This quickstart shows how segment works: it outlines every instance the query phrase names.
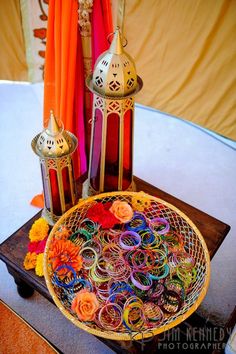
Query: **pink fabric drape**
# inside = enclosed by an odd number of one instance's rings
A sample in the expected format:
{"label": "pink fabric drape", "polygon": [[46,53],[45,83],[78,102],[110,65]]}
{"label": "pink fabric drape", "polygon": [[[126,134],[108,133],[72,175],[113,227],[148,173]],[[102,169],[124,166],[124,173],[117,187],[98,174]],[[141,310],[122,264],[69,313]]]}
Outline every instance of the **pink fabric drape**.
{"label": "pink fabric drape", "polygon": [[80,161],[80,174],[86,173],[87,169],[87,161],[86,154],[85,145],[86,133],[85,135],[84,110],[85,110],[84,103],[85,86],[84,81],[84,69],[82,53],[82,46],[80,33],[78,33],[76,60],[75,85],[74,108],[74,113],[75,131],[78,138],[78,146]]}
{"label": "pink fabric drape", "polygon": [[95,0],[93,5],[92,22],[92,36],[93,66],[100,54],[109,48],[109,43],[107,39],[108,35],[113,32],[112,24],[111,11],[110,4],[108,0]]}

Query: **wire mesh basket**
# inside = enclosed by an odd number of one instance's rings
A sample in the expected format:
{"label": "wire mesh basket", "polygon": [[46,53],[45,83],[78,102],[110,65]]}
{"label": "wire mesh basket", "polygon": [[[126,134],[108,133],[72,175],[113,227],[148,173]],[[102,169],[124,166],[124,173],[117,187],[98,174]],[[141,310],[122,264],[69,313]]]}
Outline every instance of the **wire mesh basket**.
{"label": "wire mesh basket", "polygon": [[[44,253],[44,274],[48,289],[56,305],[67,318],[78,327],[94,335],[113,340],[126,340],[146,338],[156,335],[177,325],[183,321],[195,311],[205,296],[209,285],[210,275],[210,260],[206,244],[199,230],[187,216],[174,206],[158,198],[149,195],[143,192],[113,192],[102,194],[82,200],[62,216],[54,226],[49,236]],[[145,239],[134,222],[135,232],[142,236],[133,239],[126,236],[128,222],[116,225],[112,228],[100,227],[99,222],[91,222],[88,217],[90,211],[95,205],[110,206],[115,201],[126,202],[139,217],[150,225],[157,219],[167,223],[158,229],[151,228],[156,237],[151,248],[145,232]],[[74,310],[72,305],[75,297],[85,288],[96,295],[98,299],[98,308],[92,320],[82,320]],[[67,249],[60,248],[56,243],[62,238],[66,242],[73,243],[73,252],[78,248],[78,254],[87,249],[87,254],[80,269],[73,268],[75,263],[68,256]],[[121,299],[120,293],[124,294],[119,287],[118,282],[125,284],[126,298],[129,310],[122,308],[124,301],[116,304],[110,311],[108,301],[115,294]],[[94,275],[94,268],[104,256],[109,248],[110,263],[107,268],[103,269],[103,278]],[[149,277],[158,262],[162,260],[163,248],[166,252],[165,265],[161,269],[168,269],[168,273],[157,277]],[[137,269],[133,271],[130,260],[135,261],[137,267],[146,262],[145,269],[148,273],[148,279],[142,274],[132,282],[131,281],[137,274]],[[114,266],[114,262],[122,263],[125,256],[128,261],[125,268]],[[176,260],[182,257],[188,258],[183,268]],[[116,276],[121,270],[126,271],[126,276],[121,280]],[[60,262],[54,257],[56,248],[60,255]],[[121,244],[121,233],[124,247],[120,253],[119,248]],[[194,273],[189,267],[190,262],[194,262]],[[101,308],[105,308],[107,316],[103,317]],[[177,242],[173,242],[173,234],[178,235]],[[146,266],[155,261],[153,269]],[[145,277],[144,286],[137,286],[144,281],[141,277]],[[153,261],[153,255],[160,255]],[[114,242],[110,235],[107,239],[107,234],[114,236]],[[65,266],[68,273],[62,272]],[[169,225],[169,230],[165,229],[165,225]],[[159,294],[160,287],[164,292]],[[135,299],[134,303],[127,298]],[[169,238],[171,234],[172,240],[170,244]],[[183,274],[188,278],[180,278]],[[117,320],[120,315],[122,320]],[[95,251],[91,253],[93,246]],[[143,241],[138,243],[137,239]]]}

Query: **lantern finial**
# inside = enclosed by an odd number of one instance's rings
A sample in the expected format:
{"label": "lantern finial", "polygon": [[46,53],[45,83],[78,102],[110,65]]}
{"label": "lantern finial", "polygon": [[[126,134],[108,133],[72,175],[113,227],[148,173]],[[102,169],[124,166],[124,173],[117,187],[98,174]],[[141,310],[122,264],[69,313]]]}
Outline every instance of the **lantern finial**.
{"label": "lantern finial", "polygon": [[109,50],[110,53],[119,55],[123,52],[123,48],[121,40],[121,36],[120,32],[119,27],[117,27],[110,47]]}
{"label": "lantern finial", "polygon": [[50,115],[47,128],[46,129],[49,134],[53,136],[55,136],[59,134],[60,130],[60,128],[56,119],[54,115],[54,114],[53,110],[50,110]]}

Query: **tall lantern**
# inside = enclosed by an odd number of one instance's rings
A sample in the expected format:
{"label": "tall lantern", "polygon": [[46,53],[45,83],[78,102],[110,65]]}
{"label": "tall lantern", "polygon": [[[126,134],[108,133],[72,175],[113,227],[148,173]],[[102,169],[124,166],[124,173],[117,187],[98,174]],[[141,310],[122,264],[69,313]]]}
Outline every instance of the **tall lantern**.
{"label": "tall lantern", "polygon": [[33,151],[39,156],[42,176],[44,197],[44,207],[42,215],[52,226],[56,222],[63,213],[74,205],[76,201],[76,194],[75,183],[72,160],[72,154],[75,150],[77,146],[77,139],[73,134],[59,126],[54,116],[51,110],[48,127],[36,136],[34,138],[31,143]]}
{"label": "tall lantern", "polygon": [[133,175],[133,140],[134,118],[134,96],[142,87],[142,80],[136,73],[135,65],[132,59],[123,49],[119,28],[117,28],[114,34],[109,50],[103,53],[98,59],[95,65],[94,72],[87,79],[87,85],[94,95],[93,106],[92,129],[88,179],[85,183],[83,189],[83,196],[91,195],[103,192],[118,190],[134,190]]}

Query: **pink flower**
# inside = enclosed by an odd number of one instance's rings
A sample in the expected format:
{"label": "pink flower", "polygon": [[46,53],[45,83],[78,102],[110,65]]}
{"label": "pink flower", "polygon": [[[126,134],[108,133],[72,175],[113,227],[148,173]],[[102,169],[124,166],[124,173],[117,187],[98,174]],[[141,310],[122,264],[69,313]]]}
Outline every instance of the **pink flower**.
{"label": "pink flower", "polygon": [[36,253],[37,255],[44,252],[45,247],[46,245],[47,237],[42,240],[37,242],[30,242],[28,245],[28,251],[32,253]]}

